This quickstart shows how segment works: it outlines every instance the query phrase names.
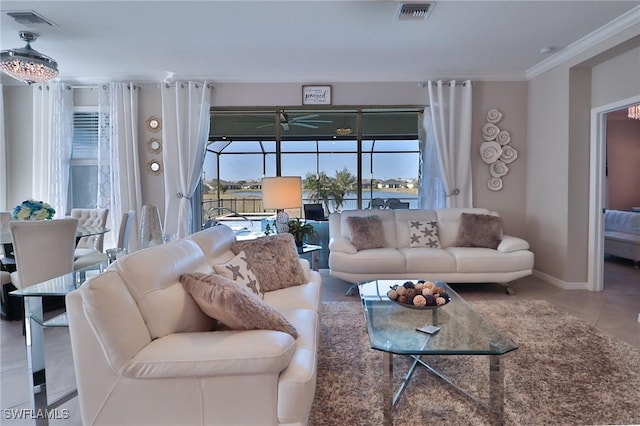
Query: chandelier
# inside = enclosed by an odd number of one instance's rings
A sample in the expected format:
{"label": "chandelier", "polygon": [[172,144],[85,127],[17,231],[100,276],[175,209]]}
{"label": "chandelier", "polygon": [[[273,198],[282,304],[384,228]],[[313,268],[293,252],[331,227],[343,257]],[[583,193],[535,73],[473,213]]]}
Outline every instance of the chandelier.
{"label": "chandelier", "polygon": [[57,77],[59,73],[56,61],[31,48],[30,43],[36,40],[39,35],[26,31],[19,32],[21,39],[26,42],[26,46],[22,48],[3,50],[0,53],[0,70],[12,77],[27,84],[40,83],[46,82]]}
{"label": "chandelier", "polygon": [[633,119],[637,119],[640,120],[640,104],[636,104],[638,105],[630,106],[628,109],[628,117]]}

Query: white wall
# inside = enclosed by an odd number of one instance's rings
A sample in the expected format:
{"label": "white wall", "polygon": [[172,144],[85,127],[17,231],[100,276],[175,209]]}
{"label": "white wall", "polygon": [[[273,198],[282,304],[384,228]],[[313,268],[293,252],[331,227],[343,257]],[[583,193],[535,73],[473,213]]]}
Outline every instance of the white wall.
{"label": "white wall", "polygon": [[536,269],[540,275],[568,288],[586,288],[588,262],[587,253],[589,178],[589,113],[591,107],[632,96],[640,93],[638,81],[640,70],[637,66],[637,43],[640,38],[640,24],[631,27],[592,47],[568,61],[534,78],[529,82],[527,167],[526,199],[527,207],[526,214],[527,236],[536,255]]}

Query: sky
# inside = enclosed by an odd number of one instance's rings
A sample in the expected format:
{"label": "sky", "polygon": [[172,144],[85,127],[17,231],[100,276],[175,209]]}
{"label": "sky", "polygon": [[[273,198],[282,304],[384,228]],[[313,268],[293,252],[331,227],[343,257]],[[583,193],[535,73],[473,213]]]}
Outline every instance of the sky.
{"label": "sky", "polygon": [[[282,157],[281,176],[300,176],[304,177],[310,172],[318,170],[324,171],[330,176],[335,176],[335,172],[341,170],[346,167],[352,174],[357,175],[357,155],[353,152],[342,152],[338,150],[331,152],[321,152],[317,158],[315,153],[304,154],[283,152]],[[381,180],[392,179],[414,179],[418,177],[419,157],[418,153],[383,152],[379,153],[375,152],[373,158],[369,153],[363,154],[363,178],[368,179],[373,178]],[[275,154],[267,154],[263,168],[263,155],[259,153],[249,154],[233,154],[220,155],[221,179],[230,181],[249,180],[257,180],[264,176],[275,176]],[[204,171],[206,180],[214,179],[216,175],[216,155],[209,153],[205,159]],[[414,149],[415,142],[410,146]]]}

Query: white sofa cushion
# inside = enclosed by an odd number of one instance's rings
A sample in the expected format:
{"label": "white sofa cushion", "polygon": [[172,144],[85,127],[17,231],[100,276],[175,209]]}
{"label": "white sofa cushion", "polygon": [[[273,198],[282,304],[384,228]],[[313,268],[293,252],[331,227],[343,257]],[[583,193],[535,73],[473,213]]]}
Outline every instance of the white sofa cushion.
{"label": "white sofa cushion", "polygon": [[[151,342],[150,334],[135,301],[117,272],[113,271],[107,271],[102,274],[98,275],[91,279],[91,285],[83,285],[80,289],[83,302],[83,309],[92,328],[98,337],[100,345],[110,366],[116,371],[120,371],[126,363]],[[109,305],[109,310],[103,307]]]}
{"label": "white sofa cushion", "polygon": [[409,273],[415,272],[417,278],[430,278],[418,276],[426,271],[435,273],[450,272],[456,272],[456,259],[451,253],[443,249],[431,248],[406,248],[400,250],[406,258],[406,272]]}
{"label": "white sofa cushion", "polygon": [[528,251],[522,251],[507,253],[500,252],[495,250],[486,248],[468,247],[452,247],[445,249],[456,258],[456,264],[457,272],[491,273],[507,272],[530,269],[533,264],[533,253]]}
{"label": "white sofa cushion", "polygon": [[405,271],[406,264],[404,255],[398,250],[394,248],[381,248],[362,251],[354,254],[335,253],[330,259],[330,269],[336,271],[343,271],[358,274],[364,274],[368,275],[378,273],[384,274],[393,273],[401,273]]}
{"label": "white sofa cushion", "polygon": [[136,302],[153,338],[158,338],[169,334],[181,332],[209,331],[215,322],[202,311],[180,282],[179,278],[181,274],[198,272],[211,273],[212,269],[204,258],[203,252],[195,242],[189,239],[182,239],[169,244],[159,245],[135,252],[120,259],[112,265],[119,273]]}
{"label": "white sofa cushion", "polygon": [[295,340],[286,333],[267,330],[251,330],[247,331],[224,331],[171,334],[155,340],[143,349],[132,359],[123,373],[126,377],[139,378],[174,378],[241,375],[267,373],[277,373],[285,369],[294,355],[296,348]]}
{"label": "white sofa cushion", "polygon": [[321,310],[321,275],[315,271],[310,271],[310,275],[308,283],[301,286],[294,286],[275,291],[264,293],[264,302],[268,304],[279,311],[289,309],[293,306],[297,308],[311,309],[317,312]]}

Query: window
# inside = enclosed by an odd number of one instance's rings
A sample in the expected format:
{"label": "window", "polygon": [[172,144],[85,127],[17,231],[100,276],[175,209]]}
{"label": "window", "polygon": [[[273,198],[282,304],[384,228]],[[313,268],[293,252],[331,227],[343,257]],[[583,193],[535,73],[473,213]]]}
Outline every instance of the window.
{"label": "window", "polygon": [[97,107],[75,107],[73,119],[73,133],[70,166],[70,173],[68,197],[68,215],[71,208],[104,208],[106,203],[98,200],[108,200],[110,192],[110,181],[109,154],[101,154],[101,146],[100,141],[101,129],[108,125],[108,114],[102,114],[102,119]]}
{"label": "window", "polygon": [[[420,151],[419,130],[423,107],[386,107],[382,108],[320,109],[316,108],[296,109],[273,108],[269,110],[241,109],[213,109],[211,115],[211,130],[201,186],[202,192],[202,211],[205,218],[212,207],[224,206],[243,214],[264,213],[261,204],[260,179],[264,176],[291,175],[309,179],[304,185],[319,185],[324,177],[333,182],[340,180],[347,190],[337,196],[321,197],[320,191],[304,187],[303,203],[323,203],[326,210],[367,208],[373,198],[395,198],[409,203],[412,208],[418,208],[418,183]],[[302,216],[302,210],[291,209],[290,216]]]}

